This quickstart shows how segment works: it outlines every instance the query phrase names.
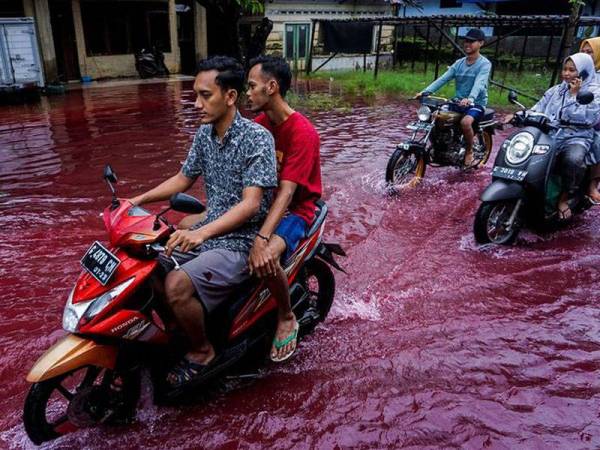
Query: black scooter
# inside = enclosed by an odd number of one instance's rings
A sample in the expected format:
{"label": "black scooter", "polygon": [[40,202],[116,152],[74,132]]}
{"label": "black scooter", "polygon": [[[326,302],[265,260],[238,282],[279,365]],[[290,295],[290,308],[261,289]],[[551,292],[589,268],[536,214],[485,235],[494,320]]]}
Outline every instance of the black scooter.
{"label": "black scooter", "polygon": [[[545,114],[528,111],[525,106],[518,102],[516,93],[510,92],[508,97],[510,102],[522,108],[514,116],[510,123],[519,128],[507,138],[499,149],[492,172],[492,182],[481,195],[481,204],[476,214],[474,225],[475,240],[480,244],[494,243],[508,245],[514,242],[522,226],[526,224],[532,228],[552,227],[562,222],[557,216],[557,204],[562,191],[561,178],[557,171],[558,150],[550,133],[558,129]],[[578,191],[568,202],[573,215],[583,212],[591,206],[586,194],[590,173],[586,173]],[[594,101],[594,93],[581,91],[577,96],[577,104],[586,105]],[[566,121],[559,119],[562,126],[581,128],[588,128],[585,124]]]}

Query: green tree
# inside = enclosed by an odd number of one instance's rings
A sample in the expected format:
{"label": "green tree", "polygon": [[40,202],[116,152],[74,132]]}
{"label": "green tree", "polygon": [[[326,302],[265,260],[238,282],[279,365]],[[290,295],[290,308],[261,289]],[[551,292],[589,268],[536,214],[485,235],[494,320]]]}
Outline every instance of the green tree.
{"label": "green tree", "polygon": [[565,38],[563,47],[561,49],[560,57],[560,61],[563,61],[566,56],[567,58],[569,51],[570,53],[577,31],[577,26],[585,5],[585,1],[581,0],[568,0],[571,6],[571,10],[570,14],[569,19],[565,33]]}

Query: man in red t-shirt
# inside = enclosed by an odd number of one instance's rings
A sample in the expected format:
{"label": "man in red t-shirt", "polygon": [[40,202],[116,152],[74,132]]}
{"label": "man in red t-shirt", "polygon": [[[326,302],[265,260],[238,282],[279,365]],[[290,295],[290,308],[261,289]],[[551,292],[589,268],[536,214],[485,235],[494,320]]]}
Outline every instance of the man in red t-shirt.
{"label": "man in red t-shirt", "polygon": [[291,357],[296,348],[298,325],[290,304],[289,288],[286,275],[279,261],[285,262],[290,257],[306,234],[314,219],[316,207],[315,203],[322,195],[320,165],[320,142],[318,134],[308,119],[291,108],[284,98],[290,86],[292,76],[289,66],[284,59],[270,56],[261,56],[250,61],[247,96],[250,110],[261,113],[255,120],[270,131],[274,137],[278,169],[279,187],[267,217],[255,239],[249,258],[250,271],[264,280],[278,304],[278,324],[271,352],[271,360],[279,362]]}

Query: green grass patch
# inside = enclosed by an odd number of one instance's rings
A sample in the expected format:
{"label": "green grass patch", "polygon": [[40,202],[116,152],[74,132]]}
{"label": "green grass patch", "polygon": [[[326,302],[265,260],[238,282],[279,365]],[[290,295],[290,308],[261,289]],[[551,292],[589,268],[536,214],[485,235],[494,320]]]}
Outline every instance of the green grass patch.
{"label": "green grass patch", "polygon": [[[409,97],[424,89],[433,81],[435,73],[435,65],[430,64],[425,74],[423,64],[417,63],[414,70],[409,65],[397,70],[383,70],[379,72],[378,78],[374,79],[373,72],[351,71],[328,71],[311,74],[308,78],[330,80],[340,85],[344,94],[366,96],[373,96],[379,94],[402,94]],[[509,66],[503,71],[495,71],[494,80],[538,98],[543,94],[548,87],[550,74],[525,71],[519,74],[516,69]],[[511,104],[507,100],[508,91],[495,86],[490,85],[489,94],[489,107],[505,107]],[[454,95],[454,83],[451,82],[439,91],[438,95],[449,97]],[[521,98],[528,105],[532,105],[534,100]],[[440,70],[440,75],[447,69],[444,65]]]}
{"label": "green grass patch", "polygon": [[352,105],[348,98],[340,96],[334,96],[327,93],[317,92],[313,92],[300,95],[290,90],[286,96],[286,99],[292,108],[310,110],[314,111],[331,110],[346,112],[350,110]]}

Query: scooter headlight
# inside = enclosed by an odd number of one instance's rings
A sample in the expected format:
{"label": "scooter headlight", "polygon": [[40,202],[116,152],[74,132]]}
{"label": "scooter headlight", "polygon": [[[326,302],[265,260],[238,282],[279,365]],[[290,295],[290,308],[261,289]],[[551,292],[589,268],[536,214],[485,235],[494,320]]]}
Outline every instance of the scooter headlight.
{"label": "scooter headlight", "polygon": [[74,288],[69,295],[63,314],[63,330],[71,332],[75,332],[80,319],[85,312],[92,300],[85,302],[74,304],[72,302],[74,292]]}
{"label": "scooter headlight", "polygon": [[423,105],[417,110],[417,115],[419,120],[423,122],[426,122],[430,120],[431,115],[431,111],[427,106]]}
{"label": "scooter headlight", "polygon": [[505,155],[505,158],[508,163],[514,165],[518,165],[524,162],[531,155],[534,144],[534,139],[533,135],[527,132],[520,132],[513,137],[508,145]]}
{"label": "scooter headlight", "polygon": [[100,296],[90,300],[74,304],[72,302],[74,290],[72,291],[68,298],[63,315],[63,329],[70,332],[76,332],[82,319],[89,321],[106,307],[112,300],[118,296],[134,281],[135,277],[133,277],[118,285]]}

